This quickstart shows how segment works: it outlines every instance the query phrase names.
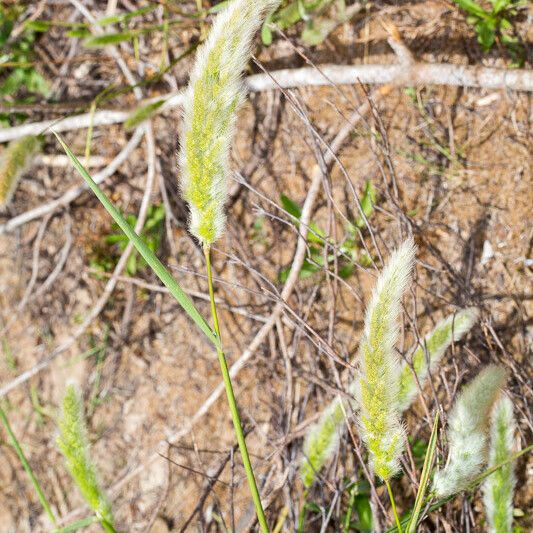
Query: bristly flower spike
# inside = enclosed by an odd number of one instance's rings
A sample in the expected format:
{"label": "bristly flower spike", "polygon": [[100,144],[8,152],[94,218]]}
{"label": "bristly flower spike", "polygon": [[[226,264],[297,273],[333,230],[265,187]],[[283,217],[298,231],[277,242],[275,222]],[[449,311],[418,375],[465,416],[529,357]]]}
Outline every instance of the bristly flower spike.
{"label": "bristly flower spike", "polygon": [[[431,333],[427,335],[420,346],[416,350],[412,358],[412,369],[405,361],[402,365],[400,380],[400,407],[402,411],[406,410],[416,397],[419,391],[417,380],[422,388],[430,372],[436,368],[447,349],[454,342],[458,342],[472,327],[479,317],[479,311],[474,306],[460,311],[448,317],[439,323]],[[416,374],[416,379],[413,373],[413,369]]]}
{"label": "bristly flower spike", "polygon": [[305,488],[311,487],[318,473],[331,456],[336,450],[339,443],[342,426],[344,419],[344,411],[341,399],[337,396],[322,413],[318,422],[311,427],[305,438],[303,450],[304,456],[302,459],[300,467],[300,474]]}
{"label": "bristly flower spike", "polygon": [[217,16],[205,44],[199,49],[184,100],[179,160],[181,172],[181,188],[190,209],[190,232],[207,248],[220,237],[224,230],[225,218],[224,208],[227,194],[229,152],[234,130],[236,111],[245,96],[241,75],[249,59],[253,37],[263,21],[263,14],[277,7],[281,0],[234,0]]}
{"label": "bristly flower spike", "polygon": [[74,385],[70,384],[67,387],[63,402],[61,417],[59,421],[60,434],[57,440],[58,446],[65,458],[67,468],[87,503],[101,521],[103,527],[108,531],[113,532],[113,517],[111,508],[99,484],[96,469],[91,460],[90,455],[86,424],[84,419],[82,401],[78,395]]}
{"label": "bristly flower spike", "polygon": [[[483,485],[484,502],[489,528],[489,533],[512,533],[513,509],[513,499],[516,482],[513,462],[508,462],[487,477]],[[507,396],[502,396],[497,402],[491,414],[490,431],[489,460],[488,467],[494,467],[510,459],[513,453],[514,436],[516,431],[516,424],[513,414],[513,404]]]}
{"label": "bristly flower spike", "polygon": [[[304,441],[304,456],[301,463],[300,472],[305,486],[309,487],[314,481],[319,471],[332,457],[336,451],[345,421],[342,410],[340,398],[336,397],[325,409],[318,422],[310,428]],[[424,338],[424,348],[417,348],[412,359],[413,370],[417,373],[418,382],[422,387],[429,374],[426,357],[430,362],[430,370],[436,368],[446,350],[452,342],[457,342],[469,331],[476,321],[478,316],[478,310],[473,307],[461,311],[448,317],[437,325],[432,332]],[[418,390],[417,383],[410,366],[404,361],[400,377],[399,406],[402,411],[407,410],[416,397]],[[349,389],[350,394],[356,390],[356,384],[352,384]],[[352,401],[353,410],[357,411],[357,405]]]}
{"label": "bristly flower spike", "polygon": [[399,459],[404,447],[404,429],[401,422],[401,412],[399,404],[399,387],[400,363],[395,348],[398,332],[398,321],[402,296],[410,281],[413,268],[416,248],[413,239],[408,239],[391,256],[377,283],[365,317],[364,335],[361,343],[357,385],[358,423],[362,438],[369,451],[372,469],[381,479],[388,481],[399,469]]}
{"label": "bristly flower spike", "polygon": [[472,480],[480,471],[486,460],[486,434],[491,410],[506,379],[506,371],[497,365],[489,365],[480,372],[472,382],[465,386],[460,393],[450,414],[447,433],[449,446],[449,456],[445,467],[436,473],[434,480],[434,490],[437,497],[441,498],[455,494],[465,489]]}
{"label": "bristly flower spike", "polygon": [[27,169],[37,151],[40,147],[40,143],[38,138],[33,136],[26,136],[9,143],[2,153],[0,159],[0,207],[8,205],[21,177]]}

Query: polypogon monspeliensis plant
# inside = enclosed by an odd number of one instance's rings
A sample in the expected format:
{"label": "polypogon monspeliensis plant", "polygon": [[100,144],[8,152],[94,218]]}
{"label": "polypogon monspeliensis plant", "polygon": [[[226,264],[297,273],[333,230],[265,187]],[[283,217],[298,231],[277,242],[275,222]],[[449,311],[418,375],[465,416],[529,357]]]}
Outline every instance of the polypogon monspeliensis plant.
{"label": "polypogon monspeliensis plant", "polygon": [[[423,388],[429,376],[431,371],[435,370],[450,345],[459,341],[473,326],[477,320],[479,313],[477,308],[471,307],[452,314],[437,324],[433,330],[428,334],[424,338],[415,349],[409,363],[402,360],[399,382],[398,403],[402,412],[408,409],[416,399],[418,394]],[[345,425],[341,400],[338,396],[324,410],[318,422],[311,427],[305,437],[300,471],[305,487],[310,488],[322,468],[330,461],[337,450],[341,434]],[[344,403],[344,409],[349,413],[358,409],[358,404],[353,401]],[[348,388],[348,393],[355,393],[356,383],[352,382]]]}
{"label": "polypogon monspeliensis plant", "polygon": [[463,387],[449,415],[447,434],[449,452],[446,465],[434,475],[434,492],[437,497],[446,497],[465,490],[473,480],[480,472],[487,460],[487,448],[489,419],[493,407],[506,381],[506,373],[504,369],[495,365],[489,365],[482,370],[471,382]]}
{"label": "polypogon monspeliensis plant", "polygon": [[215,301],[210,252],[211,246],[223,234],[225,221],[224,213],[229,175],[229,158],[237,111],[245,95],[242,74],[250,58],[253,39],[267,12],[274,10],[281,0],[231,0],[218,14],[204,44],[199,48],[184,100],[182,123],[180,130],[179,179],[182,191],[190,210],[190,231],[198,239],[204,250],[213,324],[212,328],[168,270],[135,232],[60,137],[56,136],[75,167],[102,204],[148,264],[193,321],[216,348],[236,436],[261,530],[269,531],[247,448],[236,400],[226,359],[222,347],[219,323]]}
{"label": "polypogon monspeliensis plant", "polygon": [[21,177],[28,168],[41,145],[39,138],[34,136],[26,136],[12,141],[5,147],[0,156],[0,208],[9,204],[15,191]]}
{"label": "polypogon monspeliensis plant", "polygon": [[67,388],[64,396],[59,424],[59,435],[57,439],[57,444],[65,459],[66,466],[87,504],[93,511],[106,531],[114,532],[114,522],[112,510],[98,478],[96,467],[91,458],[86,423],[84,417],[82,399],[78,394],[74,385],[70,384]]}
{"label": "polypogon monspeliensis plant", "polygon": [[514,418],[512,401],[506,396],[502,395],[493,408],[490,419],[490,437],[488,467],[492,468],[502,465],[488,476],[483,484],[483,496],[489,532],[494,533],[512,533],[513,511],[513,499],[516,482],[512,458],[514,445],[514,439],[516,431],[516,423]]}

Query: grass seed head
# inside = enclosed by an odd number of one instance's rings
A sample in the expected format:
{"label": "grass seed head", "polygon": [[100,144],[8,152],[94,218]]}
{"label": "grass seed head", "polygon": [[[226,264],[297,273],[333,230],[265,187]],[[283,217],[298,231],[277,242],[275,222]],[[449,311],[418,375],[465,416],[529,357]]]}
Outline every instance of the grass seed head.
{"label": "grass seed head", "polygon": [[109,524],[113,523],[112,511],[105,495],[98,481],[96,469],[91,460],[86,426],[83,414],[82,400],[78,395],[74,385],[70,384],[67,388],[63,401],[61,417],[59,423],[60,434],[57,440],[58,446],[65,458],[67,468],[87,503],[97,516]]}
{"label": "grass seed head", "polygon": [[470,330],[477,320],[479,315],[477,308],[470,307],[448,317],[438,324],[430,334],[425,337],[421,346],[417,348],[412,358],[413,370],[405,361],[402,365],[400,380],[400,408],[404,411],[410,406],[416,397],[419,390],[413,371],[415,372],[421,387],[424,385],[430,371],[436,368],[447,349],[453,342],[457,342]]}
{"label": "grass seed head", "polygon": [[376,285],[365,318],[364,336],[361,343],[357,387],[359,429],[363,440],[370,453],[370,462],[374,472],[384,480],[390,479],[399,469],[399,459],[404,447],[404,429],[400,419],[399,390],[400,364],[395,348],[398,332],[398,320],[402,296],[410,281],[414,263],[416,249],[413,240],[409,238],[391,256]]}
{"label": "grass seed head", "polygon": [[486,461],[486,435],[490,412],[506,379],[506,373],[500,366],[490,365],[484,369],[467,385],[461,391],[450,414],[447,433],[449,445],[449,456],[445,467],[436,473],[434,480],[434,489],[437,497],[446,497],[464,490],[479,472]]}
{"label": "grass seed head", "polygon": [[323,412],[318,422],[310,428],[304,442],[304,456],[301,463],[300,472],[304,486],[308,488],[312,485],[319,471],[335,452],[339,442],[341,429],[344,419],[344,415],[341,398],[335,398]]}
{"label": "grass seed head", "polygon": [[0,207],[8,205],[21,177],[27,169],[34,156],[40,148],[40,142],[38,138],[33,136],[26,136],[9,143],[0,156]]}
{"label": "grass seed head", "polygon": [[[483,485],[483,496],[489,528],[489,533],[511,533],[513,517],[513,499],[516,482],[513,462],[504,465],[487,477]],[[491,415],[490,426],[489,467],[493,467],[509,459],[513,453],[513,446],[516,424],[513,414],[513,406],[511,400],[506,396],[502,396],[495,405]]]}
{"label": "grass seed head", "polygon": [[237,110],[244,97],[244,89],[242,81],[242,72],[249,60],[253,36],[261,25],[264,14],[278,5],[280,0],[233,0],[217,17],[205,43],[198,52],[184,100],[179,162],[181,173],[181,188],[190,208],[190,230],[204,246],[208,247],[222,235],[225,224],[224,207],[226,203],[230,145],[232,141]]}

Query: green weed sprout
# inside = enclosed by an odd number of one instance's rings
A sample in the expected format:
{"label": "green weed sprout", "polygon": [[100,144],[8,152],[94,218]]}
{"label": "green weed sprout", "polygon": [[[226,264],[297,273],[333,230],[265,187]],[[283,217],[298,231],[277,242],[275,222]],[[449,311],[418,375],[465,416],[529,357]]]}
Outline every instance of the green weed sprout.
{"label": "green weed sprout", "polygon": [[449,445],[449,455],[445,467],[435,474],[433,487],[436,496],[441,498],[453,495],[467,488],[469,484],[480,471],[486,461],[487,429],[491,410],[506,379],[506,373],[501,367],[494,365],[489,365],[480,372],[473,381],[463,388],[450,414],[447,433]]}
{"label": "green weed sprout", "polygon": [[454,342],[458,342],[472,327],[477,320],[479,315],[477,308],[471,307],[460,311],[456,314],[449,316],[437,325],[431,333],[423,340],[422,344],[414,353],[412,359],[412,368],[404,361],[401,372],[399,400],[401,411],[406,410],[412,403],[418,394],[417,378],[421,388],[424,384],[430,371],[435,369],[449,346]]}
{"label": "green weed sprout", "polygon": [[372,470],[384,481],[388,481],[399,469],[399,458],[402,453],[405,439],[404,430],[400,419],[399,390],[400,362],[395,350],[398,328],[398,318],[402,296],[409,283],[414,263],[415,251],[414,240],[408,239],[391,256],[388,263],[379,278],[365,317],[364,335],[360,347],[359,371],[357,388],[358,420],[361,436],[369,452]]}
{"label": "green weed sprout", "polygon": [[[514,467],[512,462],[508,462],[487,477],[483,485],[483,496],[490,533],[512,533],[513,507],[513,498],[516,481],[514,473]],[[503,463],[511,457],[513,452],[513,444],[516,426],[513,414],[513,406],[511,400],[506,396],[502,396],[495,405],[491,414],[489,456],[489,468]]]}
{"label": "green weed sprout", "polygon": [[2,153],[0,159],[0,207],[3,205],[8,205],[21,177],[27,169],[34,156],[40,148],[40,143],[37,137],[31,136],[26,136],[9,143]]}
{"label": "green weed sprout", "polygon": [[65,458],[67,468],[87,503],[99,519],[105,530],[109,532],[114,532],[113,519],[111,508],[103,491],[100,486],[95,466],[91,460],[90,455],[86,424],[84,419],[82,401],[76,391],[75,386],[71,384],[67,386],[63,402],[61,416],[59,422],[60,435],[57,440],[58,446]]}
{"label": "green weed sprout", "polygon": [[[399,407],[403,411],[407,410],[416,398],[418,390],[417,380],[422,388],[429,374],[427,365],[428,359],[430,364],[429,369],[432,370],[436,368],[448,348],[453,342],[457,342],[472,328],[478,317],[478,310],[473,307],[462,310],[455,314],[451,315],[442,321],[424,338],[423,346],[416,349],[412,359],[412,369],[407,363],[403,362],[400,377]],[[304,441],[304,456],[302,460],[300,472],[304,484],[307,488],[311,486],[317,474],[326,463],[331,459],[337,448],[341,431],[345,421],[343,416],[339,398],[335,398],[324,411],[318,422],[312,426],[308,432]],[[349,390],[354,391],[356,384],[352,384]],[[357,405],[352,403],[353,408],[357,410]]]}

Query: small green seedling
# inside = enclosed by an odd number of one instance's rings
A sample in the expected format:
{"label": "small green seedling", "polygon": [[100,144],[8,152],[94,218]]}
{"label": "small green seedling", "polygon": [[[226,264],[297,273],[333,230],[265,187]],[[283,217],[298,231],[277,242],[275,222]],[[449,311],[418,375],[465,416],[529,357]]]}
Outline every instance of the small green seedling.
{"label": "small green seedling", "polygon": [[485,52],[490,51],[498,39],[506,48],[517,66],[521,66],[524,61],[525,51],[523,46],[514,33],[514,29],[511,21],[517,14],[520,7],[525,6],[527,2],[523,0],[489,0],[492,7],[492,10],[486,10],[474,0],[453,0],[459,7],[468,13],[467,22],[474,27],[477,35],[477,39]]}
{"label": "small green seedling", "polygon": [[16,96],[22,88],[26,90],[25,101],[31,101],[31,95],[39,94],[45,96],[49,95],[49,86],[41,74],[34,69],[34,51],[35,31],[27,27],[17,39],[9,41],[17,20],[23,12],[23,7],[17,5],[7,6],[3,3],[0,8],[0,100],[7,96]]}
{"label": "small green seedling", "polygon": [[269,15],[263,25],[261,33],[263,44],[269,46],[273,41],[272,28],[283,30],[290,28],[299,22],[304,21],[305,25],[301,33],[301,38],[304,44],[311,46],[321,44],[336,27],[347,20],[345,0],[295,0],[290,2],[285,6]]}
{"label": "small green seedling", "polygon": [[[160,247],[163,234],[163,225],[165,214],[165,209],[163,204],[150,206],[147,213],[146,221],[140,235],[148,248],[155,253]],[[113,269],[116,264],[116,258],[109,255],[106,249],[99,249],[95,258],[91,259],[91,265],[96,271],[105,272]],[[116,246],[120,254],[124,251],[130,241],[115,222],[112,227],[114,232],[106,236],[104,240],[106,245]],[[125,270],[125,273],[129,276],[134,276],[146,267],[147,263],[137,250],[133,250],[129,257]],[[125,217],[128,223],[131,227],[135,227],[137,220],[137,215],[130,214]]]}
{"label": "small green seedling", "polygon": [[[359,232],[365,227],[366,223],[363,216],[359,214],[354,223],[347,223],[345,230],[345,236],[337,250],[337,254],[329,253],[327,258],[328,268],[338,259],[338,274],[340,278],[347,279],[353,272],[356,263],[364,267],[372,265],[372,260],[366,252],[360,250],[357,243],[360,239]],[[312,222],[309,225],[308,239],[309,243],[308,252],[299,274],[299,279],[305,279],[324,269],[324,247],[327,241],[333,249],[335,244],[326,237],[325,232],[318,227],[316,223]],[[373,214],[376,201],[375,189],[371,181],[367,179],[360,203],[360,208],[367,219]],[[286,195],[282,195],[280,201],[283,208],[292,218],[297,228],[302,214],[300,206]],[[287,280],[291,268],[284,268],[279,275],[279,281],[283,283]]]}

